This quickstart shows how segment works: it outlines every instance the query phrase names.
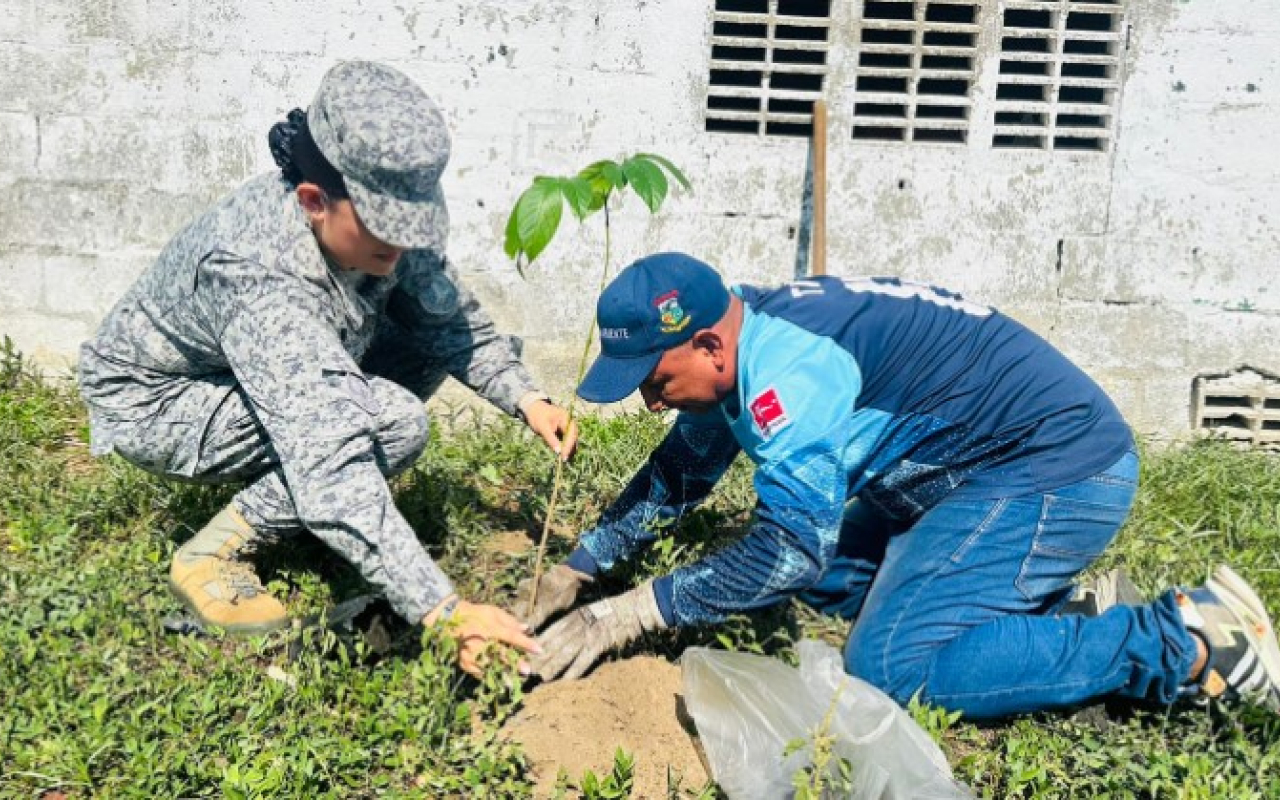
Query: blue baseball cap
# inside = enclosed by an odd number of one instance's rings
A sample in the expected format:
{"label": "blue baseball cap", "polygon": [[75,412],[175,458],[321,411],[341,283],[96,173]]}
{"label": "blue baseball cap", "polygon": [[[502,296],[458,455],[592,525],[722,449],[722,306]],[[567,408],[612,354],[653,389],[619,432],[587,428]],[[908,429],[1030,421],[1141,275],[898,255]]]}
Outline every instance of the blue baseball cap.
{"label": "blue baseball cap", "polygon": [[585,400],[596,403],[616,402],[632,394],[655,368],[665,352],[690,340],[696,332],[714,326],[728,310],[730,297],[720,275],[709,265],[686,254],[670,252],[650,255],[629,265],[606,288],[597,303],[597,318],[600,334],[600,353],[577,390],[577,394]]}

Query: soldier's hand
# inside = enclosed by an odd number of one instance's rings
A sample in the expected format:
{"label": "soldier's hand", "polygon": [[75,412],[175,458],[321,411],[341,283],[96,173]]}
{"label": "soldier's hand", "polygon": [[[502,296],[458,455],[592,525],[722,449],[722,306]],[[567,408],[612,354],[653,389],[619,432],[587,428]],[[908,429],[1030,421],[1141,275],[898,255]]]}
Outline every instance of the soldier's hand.
{"label": "soldier's hand", "polygon": [[568,460],[575,450],[578,439],[578,428],[576,422],[571,422],[567,410],[545,400],[540,400],[530,403],[523,412],[527,425],[544,440],[549,448],[563,460]]}
{"label": "soldier's hand", "polygon": [[[526,654],[541,654],[541,648],[530,634],[528,627],[508,612],[496,606],[459,601],[446,624],[446,631],[456,638],[459,644],[458,662],[461,669],[471,675],[478,677],[482,671],[482,657],[489,644],[496,643],[512,646]],[[445,603],[424,617],[424,625],[435,624]],[[530,674],[530,664],[522,659],[518,667],[522,674]]]}
{"label": "soldier's hand", "polygon": [[513,611],[517,617],[524,620],[532,630],[537,630],[548,618],[565,609],[572,607],[583,588],[594,581],[592,577],[559,563],[543,573],[539,582],[535,605],[529,608],[534,583],[532,577],[522,580],[518,585]]}

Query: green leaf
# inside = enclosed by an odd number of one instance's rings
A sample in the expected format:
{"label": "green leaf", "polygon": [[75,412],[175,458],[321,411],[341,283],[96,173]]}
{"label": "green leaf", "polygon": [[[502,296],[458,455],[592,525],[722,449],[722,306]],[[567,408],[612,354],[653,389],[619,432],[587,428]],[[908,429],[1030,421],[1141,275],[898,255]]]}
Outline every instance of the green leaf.
{"label": "green leaf", "polygon": [[602,165],[603,174],[619,189],[624,188],[627,183],[627,179],[624,171],[621,166],[612,161],[605,161]]}
{"label": "green leaf", "polygon": [[595,212],[604,206],[613,190],[625,187],[626,180],[619,165],[610,160],[604,160],[593,163],[580,171],[578,177],[582,178],[587,181],[591,188],[592,194],[589,212]]}
{"label": "green leaf", "polygon": [[479,469],[478,475],[491,484],[496,486],[502,484],[502,479],[496,467],[492,464],[486,464]]}
{"label": "green leaf", "polygon": [[654,162],[643,156],[634,156],[623,163],[622,169],[632,188],[653,213],[657,212],[666,196],[668,189],[668,182],[663,172]]}
{"label": "green leaf", "polygon": [[627,179],[621,166],[612,160],[605,159],[593,163],[581,171],[580,175],[590,180],[598,176],[608,182],[612,188],[620,189],[626,187]]}
{"label": "green leaf", "polygon": [[518,205],[513,208],[510,214],[505,228],[504,251],[509,258],[516,258],[521,249],[518,228],[518,217],[516,211]]}
{"label": "green leaf", "polygon": [[681,170],[677,167],[669,160],[662,156],[650,153],[643,153],[637,155],[652,160],[665,169],[673,176],[684,190],[688,191],[692,191],[691,184]]}
{"label": "green leaf", "polygon": [[594,191],[590,182],[585,178],[579,175],[562,181],[560,187],[563,196],[571,211],[580,222],[590,213],[599,207],[593,208]]}
{"label": "green leaf", "polygon": [[519,255],[523,254],[528,264],[532,263],[551,241],[560,223],[563,203],[561,188],[563,180],[540,175],[518,200],[514,212],[516,232],[516,256],[519,264]]}

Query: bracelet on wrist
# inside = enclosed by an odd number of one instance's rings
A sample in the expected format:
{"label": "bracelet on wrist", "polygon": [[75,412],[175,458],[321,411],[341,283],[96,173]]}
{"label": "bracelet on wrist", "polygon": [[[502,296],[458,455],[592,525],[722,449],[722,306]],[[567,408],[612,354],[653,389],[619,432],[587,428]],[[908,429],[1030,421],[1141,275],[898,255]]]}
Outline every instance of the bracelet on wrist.
{"label": "bracelet on wrist", "polygon": [[434,624],[439,625],[446,623],[452,618],[460,601],[460,597],[456,595],[445,601],[437,618]]}

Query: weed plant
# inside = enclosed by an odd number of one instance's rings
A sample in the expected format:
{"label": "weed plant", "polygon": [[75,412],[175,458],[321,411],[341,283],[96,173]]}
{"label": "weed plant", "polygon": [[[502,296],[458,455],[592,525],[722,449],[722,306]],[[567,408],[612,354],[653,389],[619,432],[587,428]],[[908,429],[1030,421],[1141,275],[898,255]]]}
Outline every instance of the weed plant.
{"label": "weed plant", "polygon": [[[114,458],[90,458],[84,414],[68,381],[40,379],[11,348],[0,350],[0,797],[32,797],[55,791],[71,797],[521,797],[533,790],[525,758],[496,732],[521,701],[522,689],[509,668],[494,667],[482,682],[461,677],[452,664],[452,641],[431,633],[401,628],[383,653],[342,646],[329,632],[290,632],[244,639],[182,636],[166,632],[162,620],[181,611],[164,586],[172,550],[226,502],[233,488],[182,485],[158,480]],[[1280,798],[1280,718],[1257,710],[1183,707],[1170,711],[1107,702],[1072,714],[1043,714],[980,726],[927,706],[913,706],[915,717],[942,745],[959,777],[985,797]],[[464,410],[437,409],[431,444],[418,464],[394,483],[398,502],[431,552],[469,598],[510,604],[515,582],[529,571],[553,471],[544,447],[515,423]],[[1140,496],[1132,519],[1098,569],[1123,564],[1149,597],[1173,583],[1197,583],[1216,561],[1230,561],[1256,584],[1274,616],[1280,616],[1280,463],[1271,457],[1208,443],[1145,455]],[[665,431],[661,418],[644,414],[584,418],[584,447],[566,473],[560,522],[548,547],[553,562],[567,555],[573,539],[616,496]],[[752,500],[750,465],[738,463],[709,502],[623,575],[599,588],[605,594],[687,562],[744,530]],[[650,637],[634,650],[673,656],[690,643],[793,657],[792,642],[805,635],[841,642],[846,628],[795,605],[752,620]],[[310,614],[365,590],[356,573],[316,542],[298,537],[262,554],[264,578],[296,614]],[[582,777],[576,788],[612,789],[622,781]]]}

